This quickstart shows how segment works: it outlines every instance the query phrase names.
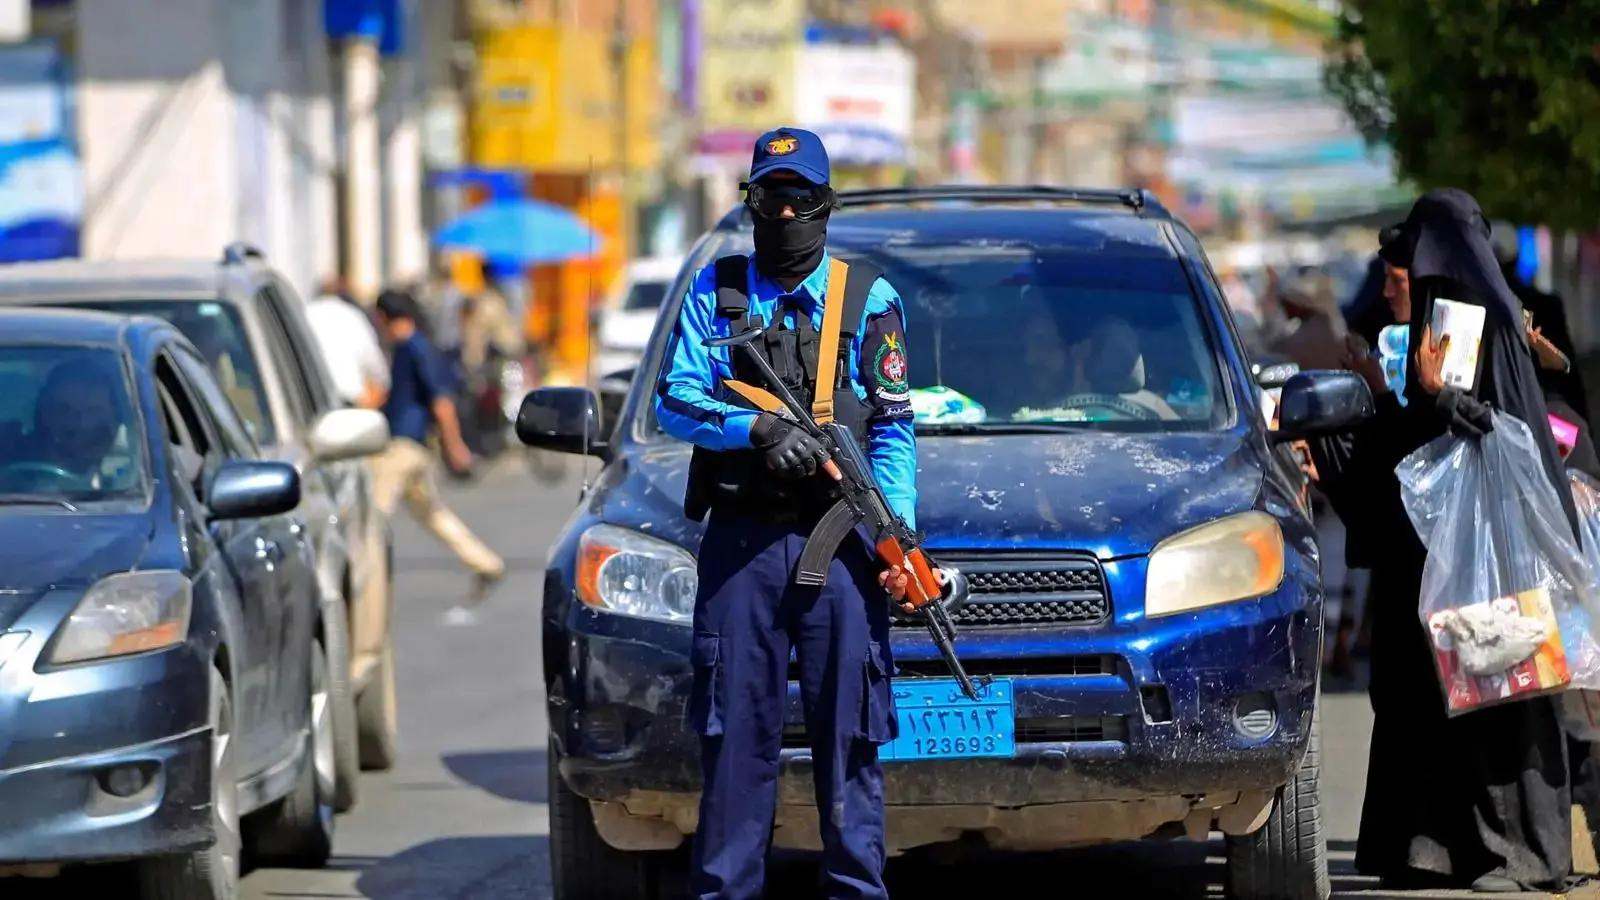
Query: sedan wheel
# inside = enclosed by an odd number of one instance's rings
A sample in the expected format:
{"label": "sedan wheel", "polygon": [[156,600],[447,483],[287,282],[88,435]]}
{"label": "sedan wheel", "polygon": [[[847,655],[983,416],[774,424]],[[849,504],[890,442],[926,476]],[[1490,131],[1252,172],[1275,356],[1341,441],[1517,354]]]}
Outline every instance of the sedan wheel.
{"label": "sedan wheel", "polygon": [[334,827],[335,755],[327,657],[320,638],[311,647],[312,664],[309,709],[310,727],[306,736],[306,757],[294,787],[287,796],[250,817],[247,830],[249,847],[265,861],[303,868],[321,868],[331,856]]}
{"label": "sedan wheel", "polygon": [[235,760],[233,711],[228,685],[220,672],[214,667],[211,671],[211,805],[215,840],[211,847],[181,855],[143,860],[137,868],[143,900],[235,900],[238,894],[239,865],[242,845],[237,796],[237,768]]}

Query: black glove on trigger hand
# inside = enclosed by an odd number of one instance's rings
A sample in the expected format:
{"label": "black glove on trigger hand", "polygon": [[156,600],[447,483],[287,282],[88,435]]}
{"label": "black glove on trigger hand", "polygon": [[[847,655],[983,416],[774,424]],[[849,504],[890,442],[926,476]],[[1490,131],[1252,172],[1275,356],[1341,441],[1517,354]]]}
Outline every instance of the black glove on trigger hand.
{"label": "black glove on trigger hand", "polygon": [[797,479],[815,474],[823,452],[820,443],[798,426],[771,414],[763,413],[751,427],[752,445],[764,451],[767,467],[782,478]]}

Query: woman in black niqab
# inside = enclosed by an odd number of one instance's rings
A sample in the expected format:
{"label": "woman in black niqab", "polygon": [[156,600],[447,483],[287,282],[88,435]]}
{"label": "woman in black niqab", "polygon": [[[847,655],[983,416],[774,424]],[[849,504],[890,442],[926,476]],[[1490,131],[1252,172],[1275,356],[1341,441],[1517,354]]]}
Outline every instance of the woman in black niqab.
{"label": "woman in black niqab", "polygon": [[[1401,458],[1444,432],[1477,437],[1491,429],[1490,409],[1513,415],[1528,425],[1539,446],[1541,459],[1576,533],[1576,515],[1524,333],[1520,303],[1505,282],[1489,242],[1489,226],[1472,196],[1454,189],[1429,192],[1417,201],[1404,225],[1385,231],[1381,253],[1389,263],[1410,270],[1412,310],[1405,406],[1389,394],[1379,398],[1380,422],[1362,432],[1354,453],[1376,486],[1383,551],[1374,565],[1371,697],[1374,713],[1368,780],[1357,851],[1357,868],[1397,887],[1468,885],[1483,892],[1563,888],[1571,872],[1571,802],[1565,739],[1553,699],[1541,696],[1448,718],[1428,638],[1419,620],[1418,602],[1425,551],[1405,515],[1392,470]],[[1429,326],[1435,301],[1441,297],[1482,306],[1487,310],[1477,376],[1470,392],[1419,377],[1419,349],[1434,337]]]}

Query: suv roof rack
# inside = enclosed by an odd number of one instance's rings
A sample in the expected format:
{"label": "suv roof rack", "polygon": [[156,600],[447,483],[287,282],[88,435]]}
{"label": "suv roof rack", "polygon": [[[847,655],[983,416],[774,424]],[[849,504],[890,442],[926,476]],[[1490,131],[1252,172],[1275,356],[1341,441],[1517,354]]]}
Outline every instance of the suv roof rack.
{"label": "suv roof rack", "polygon": [[1065,202],[1124,206],[1136,211],[1166,215],[1166,209],[1150,191],[1140,188],[1082,188],[1041,185],[935,185],[922,187],[889,188],[840,191],[839,197],[843,205],[914,203],[932,201],[1008,202]]}
{"label": "suv roof rack", "polygon": [[265,255],[260,249],[244,241],[235,241],[225,246],[223,253],[223,263],[228,264],[241,264],[251,259],[264,259]]}

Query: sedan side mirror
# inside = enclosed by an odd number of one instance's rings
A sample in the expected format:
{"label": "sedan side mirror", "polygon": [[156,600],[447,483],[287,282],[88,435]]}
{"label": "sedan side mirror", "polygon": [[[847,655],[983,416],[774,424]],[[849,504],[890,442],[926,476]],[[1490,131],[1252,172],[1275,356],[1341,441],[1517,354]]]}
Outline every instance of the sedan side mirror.
{"label": "sedan side mirror", "polygon": [[384,415],[376,410],[353,408],[331,410],[316,420],[308,436],[309,448],[314,457],[321,461],[328,462],[373,455],[383,451],[391,435]]}
{"label": "sedan side mirror", "polygon": [[299,504],[301,497],[301,484],[298,471],[292,464],[274,461],[236,460],[223,464],[212,479],[207,495],[207,506],[214,520],[257,518],[281,514],[294,510]]}
{"label": "sedan side mirror", "polygon": [[1374,417],[1375,405],[1370,389],[1358,374],[1343,371],[1318,370],[1299,372],[1290,378],[1282,390],[1279,408],[1279,426],[1272,436],[1279,441],[1300,440],[1348,430]]}
{"label": "sedan side mirror", "polygon": [[527,446],[566,453],[604,455],[606,447],[603,435],[598,403],[594,394],[584,387],[540,387],[526,395],[519,410],[515,427],[518,438]]}

